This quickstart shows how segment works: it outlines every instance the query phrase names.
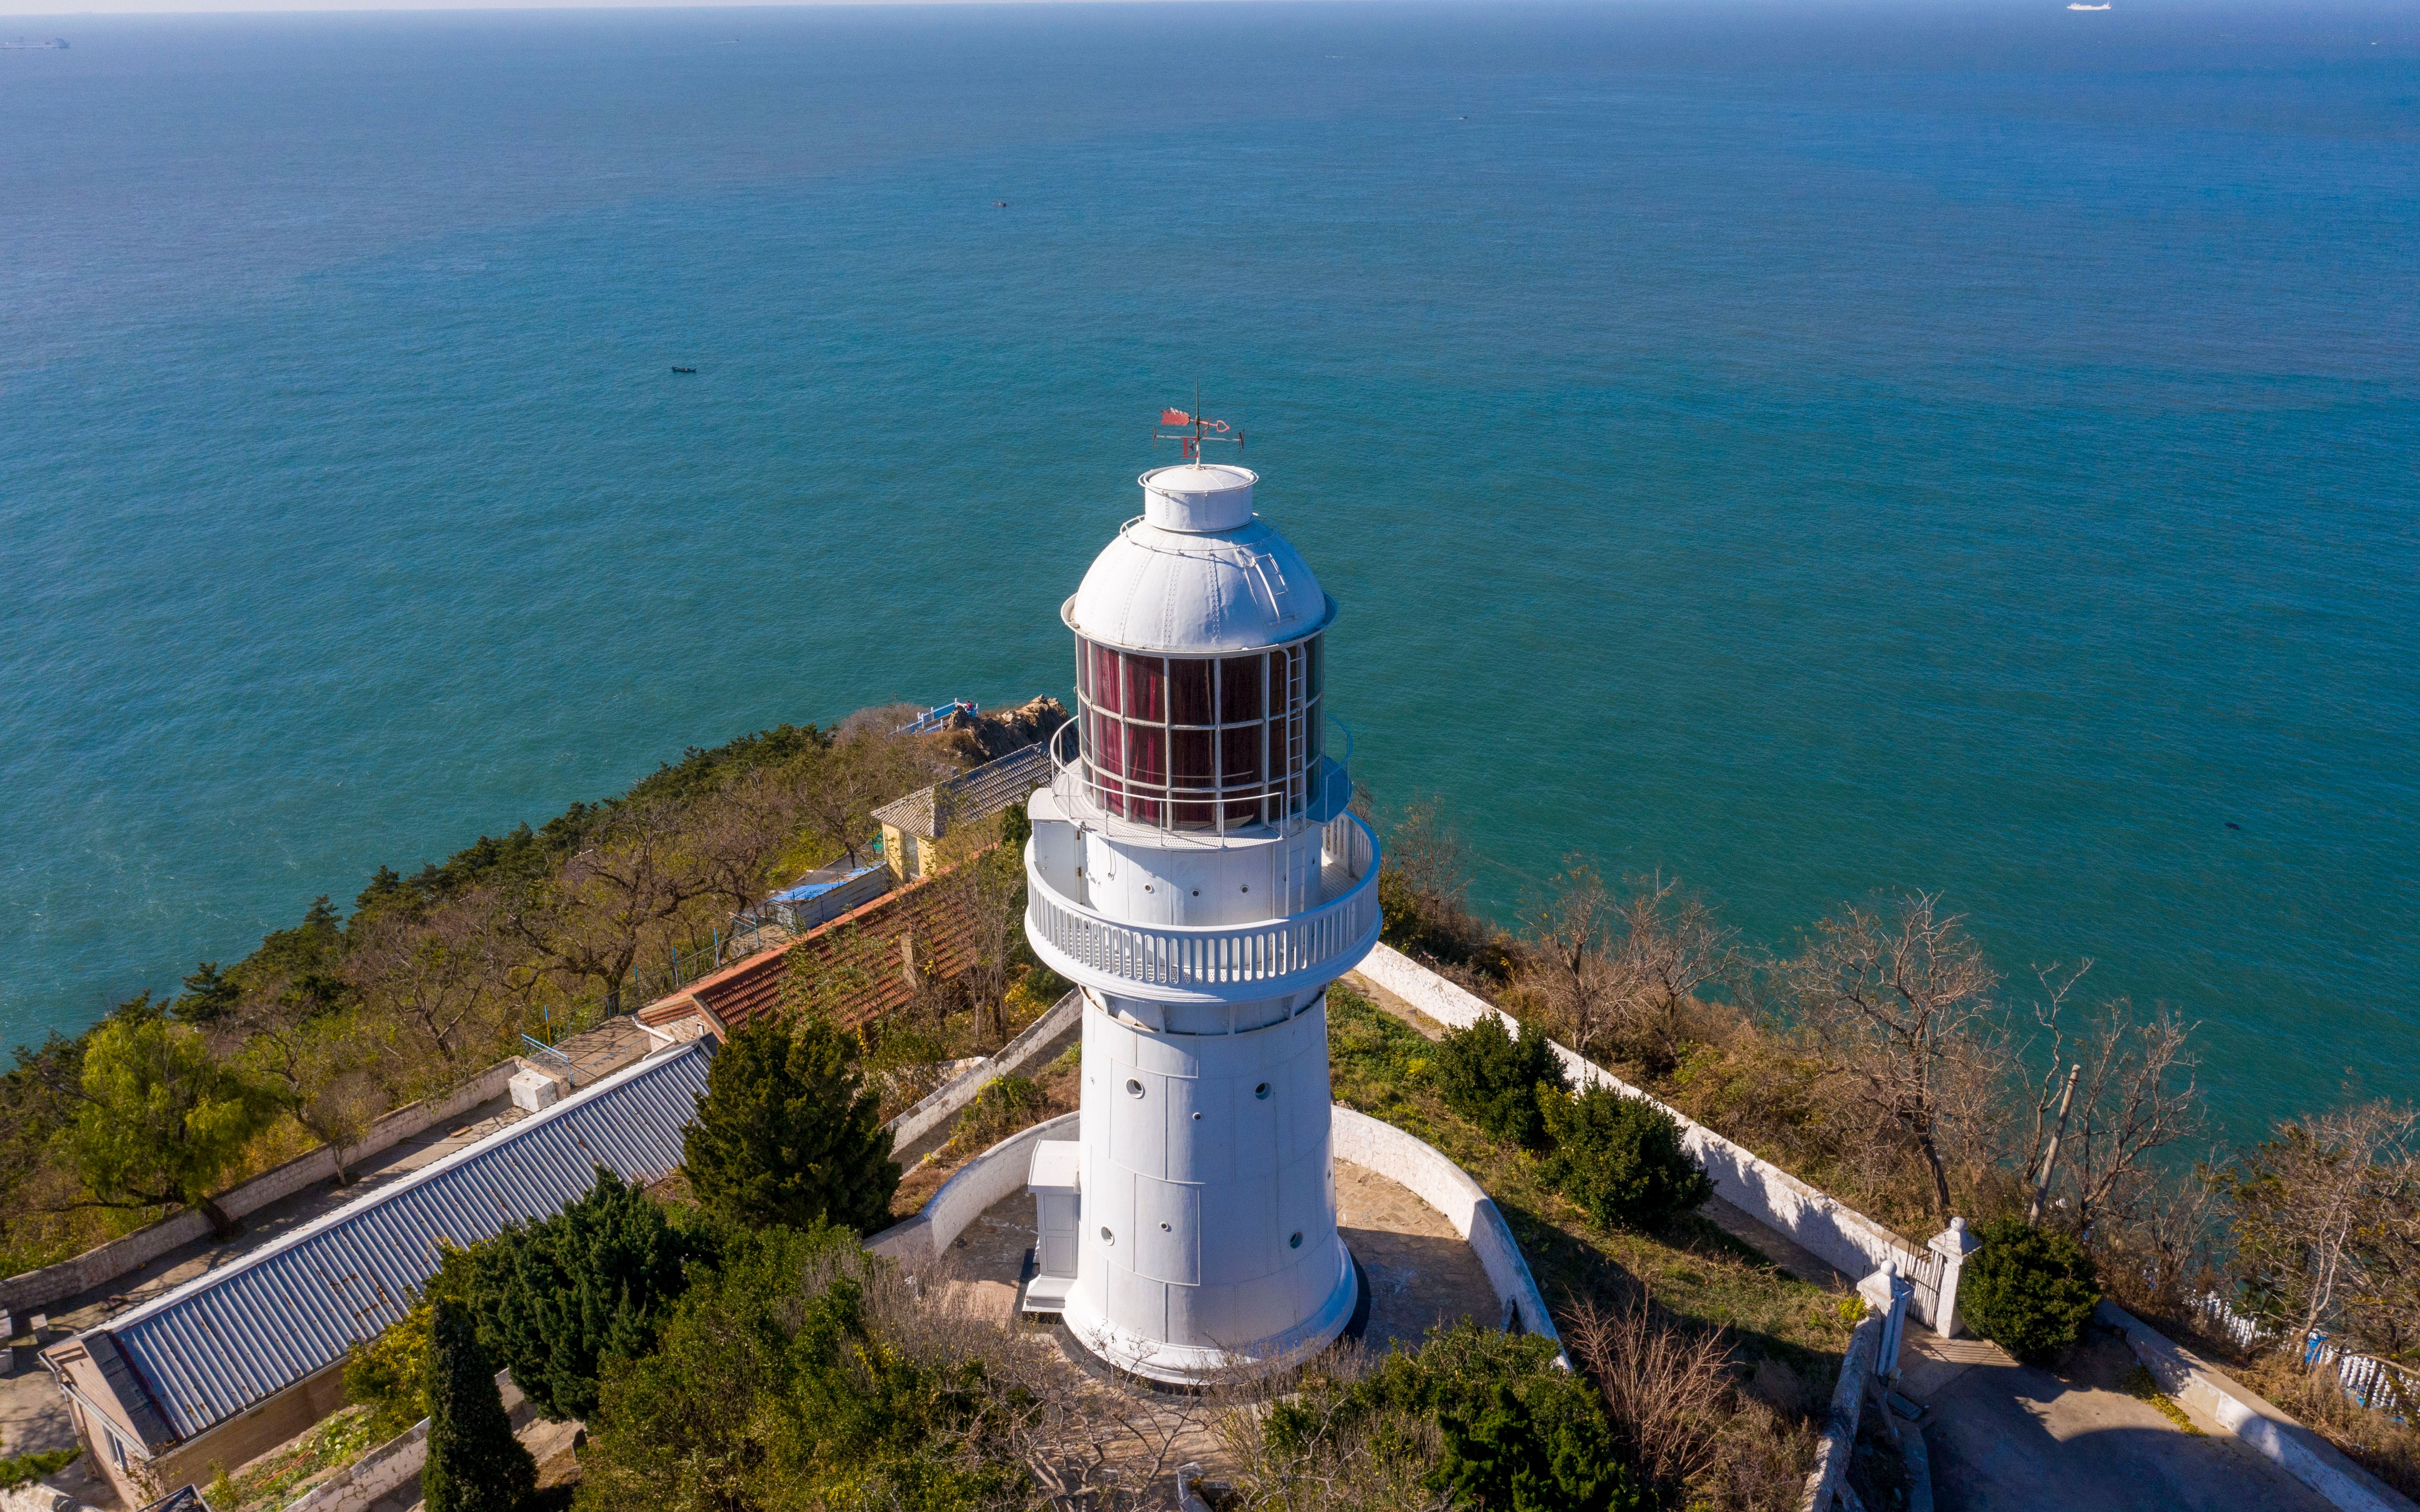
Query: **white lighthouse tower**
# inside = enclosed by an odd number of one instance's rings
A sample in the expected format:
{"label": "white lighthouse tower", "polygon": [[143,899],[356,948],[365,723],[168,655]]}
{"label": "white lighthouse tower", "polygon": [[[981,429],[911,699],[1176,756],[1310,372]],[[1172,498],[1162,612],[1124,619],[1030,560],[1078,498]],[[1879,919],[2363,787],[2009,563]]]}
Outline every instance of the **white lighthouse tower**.
{"label": "white lighthouse tower", "polygon": [[1029,1310],[1052,1307],[1093,1352],[1127,1372],[1177,1383],[1296,1360],[1345,1329],[1358,1300],[1355,1268],[1337,1232],[1325,993],[1378,938],[1377,849],[1371,828],[1346,810],[1350,778],[1324,736],[1322,638],[1337,610],[1294,547],[1252,512],[1253,471],[1201,462],[1196,440],[1186,464],[1143,473],[1144,513],[1120,529],[1061,612],[1076,639],[1079,714],[1054,743],[1055,779],[1031,800],[1029,938],[1038,956],[1084,993],[1080,1141],[1040,1149],[1032,1173],[1047,1218]]}

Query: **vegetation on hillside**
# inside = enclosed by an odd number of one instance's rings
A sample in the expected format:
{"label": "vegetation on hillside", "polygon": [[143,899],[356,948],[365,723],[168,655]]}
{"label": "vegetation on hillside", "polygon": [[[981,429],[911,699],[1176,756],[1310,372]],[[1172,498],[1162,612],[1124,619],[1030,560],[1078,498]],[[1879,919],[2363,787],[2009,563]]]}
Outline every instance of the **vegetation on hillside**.
{"label": "vegetation on hillside", "polygon": [[[873,809],[985,754],[982,731],[898,737],[899,710],[869,710],[830,729],[785,725],[683,755],[603,803],[576,803],[550,822],[489,837],[411,873],[380,867],[346,914],[324,897],[240,963],[202,962],[175,993],[138,995],[84,1034],[21,1048],[0,1082],[0,1274],[59,1259],[323,1143],[342,1152],[385,1110],[451,1088],[517,1048],[524,1031],[547,1038],[635,1006],[651,973],[808,867],[867,848]],[[1014,924],[1020,875],[1012,859],[943,880],[972,894],[985,920],[966,983],[935,983],[881,1065],[964,1053],[958,1043],[995,1043],[1051,984],[1037,981]],[[990,830],[977,825],[956,841],[956,855],[978,853]]]}
{"label": "vegetation on hillside", "polygon": [[[2070,1242],[2124,1306],[2255,1370],[2297,1372],[2330,1405],[2323,1425],[2352,1412],[2361,1427],[2327,1427],[2331,1438],[2394,1484],[2420,1489],[2413,1436],[2384,1427],[2420,1404],[2387,1400],[2384,1412],[2345,1407],[2325,1356],[2305,1357],[2301,1342],[2316,1332],[2341,1348],[2420,1366],[2420,1112],[2382,1099],[2281,1120],[2257,1147],[2194,1159],[2208,1134],[2191,1023],[2174,1006],[2084,999],[2092,962],[2035,967],[2013,984],[1938,896],[1915,891],[1845,903],[1783,952],[1745,943],[1711,903],[1661,874],[1609,883],[1585,857],[1572,857],[1506,930],[1466,903],[1471,855],[1435,804],[1415,805],[1390,830],[1381,890],[1385,938],[1685,1113],[1920,1241],[1954,1212],[1978,1224],[2009,1219]],[[2227,1304],[2263,1331],[2249,1350],[2212,1322],[2211,1303]]]}

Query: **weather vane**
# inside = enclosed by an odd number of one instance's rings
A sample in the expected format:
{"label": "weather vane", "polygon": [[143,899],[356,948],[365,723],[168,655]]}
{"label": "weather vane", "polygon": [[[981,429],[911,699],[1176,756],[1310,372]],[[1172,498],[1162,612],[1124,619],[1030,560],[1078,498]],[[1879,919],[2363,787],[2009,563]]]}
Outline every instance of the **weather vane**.
{"label": "weather vane", "polygon": [[[1226,423],[1171,408],[1163,409],[1157,426],[1171,429],[1155,429],[1154,441],[1173,440],[1179,442],[1185,459],[1198,462],[1202,456],[1202,446],[1208,441],[1225,441],[1237,445],[1240,453],[1244,440],[1244,433]],[[1196,409],[1198,412],[1200,401],[1197,389]]]}

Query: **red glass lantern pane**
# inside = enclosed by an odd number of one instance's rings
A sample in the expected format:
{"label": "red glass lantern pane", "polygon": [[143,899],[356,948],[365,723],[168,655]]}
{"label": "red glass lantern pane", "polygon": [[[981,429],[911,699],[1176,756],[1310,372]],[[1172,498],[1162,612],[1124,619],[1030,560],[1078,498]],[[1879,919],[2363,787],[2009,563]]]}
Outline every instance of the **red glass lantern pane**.
{"label": "red glass lantern pane", "polygon": [[1169,665],[1170,680],[1170,722],[1178,725],[1209,725],[1216,722],[1212,703],[1212,663],[1206,660],[1171,658]]}
{"label": "red glass lantern pane", "polygon": [[1264,686],[1266,664],[1265,656],[1228,657],[1220,662],[1220,722],[1232,724],[1260,719],[1265,715]]}
{"label": "red glass lantern pane", "polygon": [[1095,707],[1113,712],[1123,707],[1120,693],[1121,674],[1119,653],[1095,643],[1093,647],[1093,670],[1091,698]]}
{"label": "red glass lantern pane", "polygon": [[1125,696],[1123,711],[1132,718],[1157,722],[1166,718],[1167,698],[1167,673],[1165,657],[1128,656],[1125,656]]}

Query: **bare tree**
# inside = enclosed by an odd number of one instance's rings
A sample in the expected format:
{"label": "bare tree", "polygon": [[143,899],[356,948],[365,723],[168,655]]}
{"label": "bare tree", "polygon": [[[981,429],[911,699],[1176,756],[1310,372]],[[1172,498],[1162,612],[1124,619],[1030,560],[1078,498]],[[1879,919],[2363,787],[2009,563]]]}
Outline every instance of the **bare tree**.
{"label": "bare tree", "polygon": [[692,920],[685,917],[692,903],[714,894],[716,884],[712,872],[699,864],[677,806],[662,801],[642,801],[612,809],[591,833],[585,846],[565,860],[557,872],[511,901],[501,916],[504,932],[548,969],[577,983],[594,983],[605,995],[610,1012],[622,1010],[619,994],[644,951],[672,949]]}
{"label": "bare tree", "polygon": [[690,823],[697,868],[725,913],[737,913],[759,902],[767,891],[767,871],[788,842],[799,825],[806,779],[801,772],[785,766],[751,768],[727,781],[697,807]]}
{"label": "bare tree", "polygon": [[994,845],[962,860],[934,884],[950,893],[962,915],[966,932],[967,962],[957,980],[982,1024],[987,1051],[1004,1044],[1008,1038],[1005,1003],[1015,977],[1025,903],[1025,879],[1021,857],[1006,846]]}
{"label": "bare tree", "polygon": [[389,1060],[389,1080],[399,1088],[452,1084],[486,1061],[517,1020],[522,1005],[513,957],[492,922],[499,902],[485,888],[468,891],[417,915],[401,911],[382,912],[357,922],[344,969],[376,1042]]}
{"label": "bare tree", "polygon": [[1660,1073],[1670,1070],[1687,1035],[1688,1011],[1700,989],[1733,971],[1739,960],[1737,931],[1722,924],[1707,902],[1659,873],[1635,880],[1619,911],[1617,943],[1611,956],[1615,980],[1619,983],[1621,1031],[1630,1057]]}
{"label": "bare tree", "polygon": [[1957,916],[1941,913],[1936,896],[1916,893],[1876,911],[1848,904],[1838,917],[1820,921],[1806,951],[1783,965],[1784,978],[1819,1052],[1865,1111],[1912,1142],[1930,1170],[1933,1212],[1946,1219],[1952,1203],[1947,1168],[1952,1149],[1978,1144],[2005,1057],[1993,995],[2000,980]]}
{"label": "bare tree", "polygon": [[856,866],[876,827],[871,810],[946,776],[953,768],[945,758],[924,742],[889,733],[880,723],[854,717],[841,726],[830,747],[814,756],[799,791],[799,818],[810,832]]}
{"label": "bare tree", "polygon": [[[2031,1129],[2024,1175],[2029,1183],[2047,1179],[2068,1196],[2070,1222],[2088,1235],[2100,1221],[2129,1221],[2158,1179],[2149,1161],[2157,1149],[2201,1134],[2205,1123],[2190,1041],[2195,1025],[2185,1023],[2164,1003],[2140,1017],[2125,997],[2107,1000],[2078,1023],[2071,1022],[2069,997],[2093,964],[2087,959],[2068,972],[2056,964],[2036,969],[2044,993],[2034,1008],[2047,1054],[2030,1102]],[[2067,1103],[2065,1132],[2058,1127],[2056,1108]],[[2057,1167],[2044,1171],[2055,1150]]]}
{"label": "bare tree", "polygon": [[390,1103],[376,1072],[374,1047],[349,1018],[319,1008],[315,995],[293,992],[281,973],[245,987],[232,1011],[213,1027],[223,1054],[238,1057],[262,1081],[280,1089],[282,1103],[301,1125],[329,1148],[335,1161],[335,1180],[340,1187],[350,1182],[347,1153]]}
{"label": "bare tree", "polygon": [[2420,1298],[2408,1270],[2420,1232],[2419,1110],[2381,1100],[2279,1126],[2272,1139],[2243,1155],[2220,1176],[2237,1252],[2237,1274],[2255,1301],[2290,1328],[2290,1345],[2322,1329],[2383,1353],[2408,1352],[2420,1330]]}
{"label": "bare tree", "polygon": [[1606,952],[1615,932],[1617,903],[1599,873],[1581,857],[1574,855],[1524,918],[1533,963],[1517,983],[1543,1007],[1549,1024],[1583,1057],[1596,1060],[1611,1051],[1621,1011],[1621,985]]}

